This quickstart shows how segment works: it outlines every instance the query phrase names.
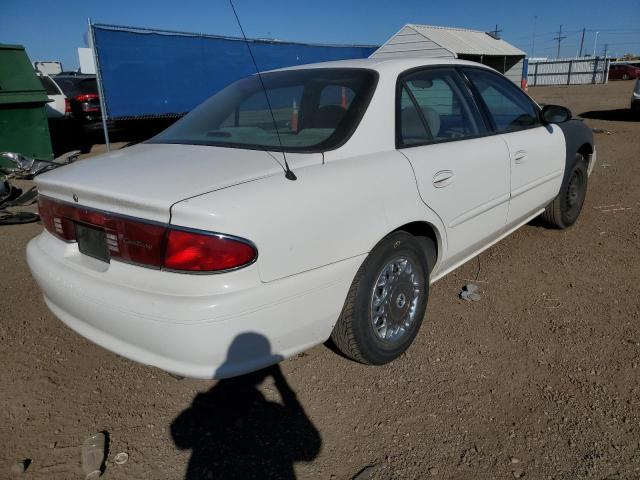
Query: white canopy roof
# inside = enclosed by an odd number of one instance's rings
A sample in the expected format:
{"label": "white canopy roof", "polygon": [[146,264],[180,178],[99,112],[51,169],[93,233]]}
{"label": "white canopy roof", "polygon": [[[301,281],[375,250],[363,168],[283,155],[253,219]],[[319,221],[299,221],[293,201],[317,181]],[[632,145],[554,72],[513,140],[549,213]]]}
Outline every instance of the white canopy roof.
{"label": "white canopy roof", "polygon": [[[446,51],[450,52],[452,56],[463,55],[525,56],[525,53],[502,39],[497,39],[485,32],[467,29],[413,24],[408,24],[390,39],[376,52],[372,56],[385,56],[402,51],[407,53],[411,51],[420,56],[426,48],[439,57]],[[427,41],[431,46],[425,47]]]}

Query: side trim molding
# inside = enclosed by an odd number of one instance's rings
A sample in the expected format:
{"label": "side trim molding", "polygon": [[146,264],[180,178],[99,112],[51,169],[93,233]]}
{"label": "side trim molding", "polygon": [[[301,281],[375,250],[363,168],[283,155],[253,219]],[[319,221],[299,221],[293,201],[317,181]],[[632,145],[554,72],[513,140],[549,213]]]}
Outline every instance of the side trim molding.
{"label": "side trim molding", "polygon": [[479,206],[472,209],[453,219],[448,226],[450,228],[454,228],[459,225],[474,217],[483,213],[499,205],[509,201],[510,197],[509,193],[505,193]]}

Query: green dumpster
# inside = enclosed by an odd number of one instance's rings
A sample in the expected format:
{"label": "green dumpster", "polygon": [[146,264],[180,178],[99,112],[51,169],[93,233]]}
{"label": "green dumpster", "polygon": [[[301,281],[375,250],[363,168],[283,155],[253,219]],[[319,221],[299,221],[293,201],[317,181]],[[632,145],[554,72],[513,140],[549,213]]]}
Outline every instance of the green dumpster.
{"label": "green dumpster", "polygon": [[52,159],[53,155],[47,119],[44,106],[49,100],[31,64],[23,46],[0,44],[0,152],[14,152],[41,159]]}

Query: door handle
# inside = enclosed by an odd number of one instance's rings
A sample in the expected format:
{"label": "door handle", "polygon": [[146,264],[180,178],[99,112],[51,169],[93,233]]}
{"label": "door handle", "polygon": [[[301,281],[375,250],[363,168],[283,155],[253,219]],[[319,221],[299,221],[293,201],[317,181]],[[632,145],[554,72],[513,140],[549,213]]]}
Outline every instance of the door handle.
{"label": "door handle", "polygon": [[437,188],[441,188],[447,186],[453,182],[454,174],[451,170],[444,170],[436,173],[433,178],[432,183]]}
{"label": "door handle", "polygon": [[526,159],[528,155],[526,151],[522,150],[515,152],[514,159],[514,163],[519,164],[523,163]]}

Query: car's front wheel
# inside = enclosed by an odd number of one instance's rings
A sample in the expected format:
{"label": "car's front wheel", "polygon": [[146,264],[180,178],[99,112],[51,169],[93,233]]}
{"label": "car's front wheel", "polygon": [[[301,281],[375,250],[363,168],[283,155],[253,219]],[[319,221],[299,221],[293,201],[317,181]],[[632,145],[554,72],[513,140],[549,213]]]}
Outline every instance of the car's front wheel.
{"label": "car's front wheel", "polygon": [[587,168],[587,164],[583,156],[578,153],[570,172],[563,182],[559,193],[552,203],[547,206],[545,211],[542,215],[544,219],[553,227],[564,229],[574,224],[579,216],[586,196],[588,175]]}
{"label": "car's front wheel", "polygon": [[332,341],[343,354],[361,363],[378,365],[388,363],[402,354],[409,346],[417,334],[424,316],[428,299],[429,279],[428,250],[434,248],[432,242],[426,239],[422,242],[412,235],[401,230],[387,236],[373,249],[357,273],[349,291],[340,317],[331,335]]}

